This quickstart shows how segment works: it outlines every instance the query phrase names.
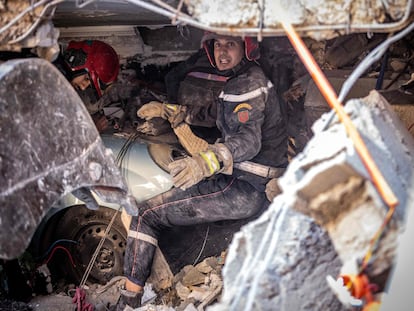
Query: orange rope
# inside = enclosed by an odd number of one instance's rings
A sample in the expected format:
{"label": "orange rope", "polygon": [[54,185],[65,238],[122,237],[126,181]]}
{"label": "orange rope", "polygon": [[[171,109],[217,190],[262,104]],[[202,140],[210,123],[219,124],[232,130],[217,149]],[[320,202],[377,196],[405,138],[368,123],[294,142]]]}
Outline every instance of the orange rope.
{"label": "orange rope", "polygon": [[335,110],[339,119],[344,125],[350,138],[353,142],[358,153],[372,179],[383,199],[389,207],[394,207],[398,204],[398,200],[383,177],[372,158],[361,137],[348,115],[347,115],[338,99],[336,94],[331,85],[319,67],[311,54],[301,39],[291,25],[283,24],[285,30],[290,41],[304,64],[308,70],[319,89],[327,101],[331,108]]}
{"label": "orange rope", "polygon": [[394,211],[399,202],[373,160],[365,144],[351,120],[343,108],[333,88],[327,79],[302,40],[291,25],[286,23],[281,23],[291,43],[318,87],[320,91],[327,101],[329,105],[336,113],[341,123],[343,123],[348,135],[353,142],[356,150],[369,174],[376,188],[384,201],[390,208],[383,223],[371,241],[370,248],[364,258],[363,269],[371,257],[374,245],[381,235],[386,225],[391,218]]}

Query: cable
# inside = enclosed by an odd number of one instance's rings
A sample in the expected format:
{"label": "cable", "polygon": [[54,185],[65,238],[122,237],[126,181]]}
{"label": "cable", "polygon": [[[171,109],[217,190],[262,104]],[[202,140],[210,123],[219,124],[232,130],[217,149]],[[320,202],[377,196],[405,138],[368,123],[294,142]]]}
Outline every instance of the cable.
{"label": "cable", "polygon": [[69,251],[69,250],[62,246],[56,246],[52,251],[49,257],[42,263],[47,265],[52,258],[54,254],[57,249],[62,249],[68,256],[73,267],[77,267],[76,266],[73,260],[72,256]]}
{"label": "cable", "polygon": [[[267,36],[284,35],[285,33],[283,29],[277,28],[243,27],[232,26],[224,27],[210,26],[197,21],[193,17],[182,12],[177,12],[177,9],[165,3],[161,0],[151,0],[154,4],[141,0],[126,0],[126,1],[156,13],[185,24],[193,26],[197,28],[214,32],[225,34],[244,36],[258,35],[260,33]],[[314,25],[310,26],[296,27],[296,31],[307,33],[340,30],[344,30],[348,33],[352,31],[355,32],[391,32],[399,29],[405,25],[410,15],[413,0],[408,0],[403,16],[399,21],[386,24],[375,23],[367,24],[359,24],[351,25],[347,24],[327,25]]]}
{"label": "cable", "polygon": [[81,8],[82,8],[96,1],[97,0],[76,0],[76,7]]}
{"label": "cable", "polygon": [[122,206],[120,206],[115,212],[103,235],[99,243],[98,244],[96,249],[89,263],[81,280],[79,288],[83,288],[84,287],[95,262],[95,261],[104,242],[116,218],[117,214],[121,210]]}
{"label": "cable", "polygon": [[[32,24],[27,31],[15,39],[8,42],[8,44],[14,44],[24,39],[38,26],[41,21],[43,21],[43,17],[48,9],[52,6],[57,4],[63,1],[64,0],[59,0],[48,4],[44,7],[41,13],[38,17],[36,21]],[[51,16],[53,16],[55,12],[56,9],[56,5],[55,7],[51,9],[50,17]]]}
{"label": "cable", "polygon": [[[19,14],[14,17],[11,21],[1,28],[0,29],[0,35],[7,30],[21,19],[25,15],[30,12],[35,10],[38,7],[48,2],[50,0],[43,0],[29,6]],[[37,20],[33,24],[24,34],[20,36],[16,39],[10,41],[8,44],[12,44],[17,42],[25,38],[38,24],[42,19],[42,17],[50,6],[56,5],[64,1],[65,0],[55,0],[50,3],[46,4],[45,8],[42,11]]]}
{"label": "cable", "polygon": [[178,5],[176,10],[176,14],[172,19],[172,23],[173,25],[176,24],[176,20],[178,16],[178,15],[181,11],[184,0],[180,0],[179,4]]}
{"label": "cable", "polygon": [[[328,80],[324,75],[304,43],[290,24],[283,24],[289,39],[302,61],[314,80],[320,91],[336,114],[344,127],[356,150],[375,187],[382,199],[389,208],[383,222],[370,241],[368,249],[364,257],[360,268],[360,272],[364,271],[368,264],[372,256],[374,250],[386,226],[391,219],[396,207],[400,202],[378,168],[363,140],[348,114],[345,111]],[[382,55],[386,50],[389,44],[393,43],[407,33],[414,29],[414,22],[409,27],[397,35],[387,40],[378,47],[363,61],[364,65],[360,64],[356,71],[361,72],[366,66],[371,64],[371,59],[376,59]],[[355,77],[359,77],[358,73],[354,75],[355,71],[350,75],[354,78],[346,80],[354,81]]]}
{"label": "cable", "polygon": [[[232,26],[226,27],[215,27],[207,25],[197,21],[191,16],[179,11],[175,8],[167,4],[160,0],[152,0],[152,2],[157,4],[158,6],[148,2],[139,0],[126,0],[126,1],[153,12],[167,17],[174,21],[192,26],[213,32],[244,36],[249,35],[268,36],[283,35],[285,30],[278,28],[269,28],[255,27],[236,27]],[[340,30],[359,32],[389,32],[400,29],[407,21],[411,10],[410,10],[413,0],[408,0],[404,14],[400,21],[386,24],[359,24],[351,25],[347,24],[327,25],[317,25],[297,27],[297,31],[306,33],[317,32]],[[0,34],[8,29],[27,13],[34,10],[38,6],[44,4],[49,0],[42,0],[28,8],[19,14],[3,27],[0,30]],[[84,2],[77,0],[77,7],[81,8],[97,0],[89,0]],[[57,4],[66,0],[56,0],[47,5]]]}
{"label": "cable", "polygon": [[34,10],[35,9],[39,6],[47,2],[49,0],[42,0],[28,7],[19,14],[14,17],[11,21],[1,28],[0,29],[0,34],[1,34],[8,29],[14,24],[20,20],[23,16],[29,12]]}
{"label": "cable", "polygon": [[[372,182],[383,200],[392,210],[400,203],[391,188],[378,168],[363,140],[357,129],[343,107],[336,94],[332,86],[325,76],[308,49],[293,27],[293,26],[287,23],[282,23],[289,40],[312,77],[315,83],[331,108],[334,110],[338,118],[345,128],[347,135],[351,140],[366,170],[370,177]],[[414,23],[410,26],[414,27]]]}
{"label": "cable", "polygon": [[341,89],[340,93],[338,97],[339,102],[343,102],[346,96],[359,77],[375,62],[379,60],[391,44],[399,40],[403,37],[407,35],[414,30],[414,21],[406,28],[397,34],[389,38],[382,43],[367,55],[361,63],[357,67],[347,79],[344,83]]}
{"label": "cable", "polygon": [[275,228],[280,228],[280,223],[283,222],[286,208],[284,204],[274,212],[270,214],[270,219],[266,218],[261,220],[268,222],[264,233],[256,250],[252,256],[252,258],[245,258],[243,265],[240,269],[241,273],[238,274],[233,284],[238,284],[238,292],[235,294],[230,307],[230,310],[239,310],[238,304],[240,300],[245,293],[246,287],[247,282],[250,275],[256,274],[257,267],[262,266],[258,264],[261,258],[263,253],[267,253],[266,250],[269,251],[269,248],[266,248],[269,240],[273,239],[278,240],[278,231],[275,230]]}
{"label": "cable", "polygon": [[122,165],[123,161],[124,162],[126,155],[134,142],[135,142],[139,135],[138,133],[133,133],[135,134],[131,134],[121,148],[118,154],[117,155],[115,162],[117,164],[121,171],[121,175],[124,177],[126,177],[126,168],[123,168]]}
{"label": "cable", "polygon": [[253,279],[250,291],[249,289],[247,300],[245,304],[244,310],[248,311],[253,309],[252,306],[255,299],[256,293],[261,280],[262,280],[262,275],[268,268],[270,260],[273,258],[275,250],[278,245],[281,231],[281,228],[284,223],[287,213],[289,209],[287,205],[283,203],[280,207],[277,214],[278,216],[275,220],[273,234],[270,239],[269,244],[265,251],[263,255],[257,253],[257,257],[263,258],[263,261],[258,267],[254,274]]}
{"label": "cable", "polygon": [[382,61],[379,75],[376,82],[375,90],[381,90],[383,85],[384,77],[388,62],[388,48],[385,52],[385,54]]}
{"label": "cable", "polygon": [[41,259],[46,257],[57,243],[63,242],[67,242],[71,243],[78,244],[78,242],[73,240],[65,239],[60,239],[55,241],[54,241],[45,253],[40,257],[39,258]]}
{"label": "cable", "polygon": [[205,236],[203,243],[203,244],[200,251],[198,256],[197,257],[194,261],[193,265],[194,267],[200,258],[202,254],[202,253],[204,250],[206,244],[210,226],[208,225]]}

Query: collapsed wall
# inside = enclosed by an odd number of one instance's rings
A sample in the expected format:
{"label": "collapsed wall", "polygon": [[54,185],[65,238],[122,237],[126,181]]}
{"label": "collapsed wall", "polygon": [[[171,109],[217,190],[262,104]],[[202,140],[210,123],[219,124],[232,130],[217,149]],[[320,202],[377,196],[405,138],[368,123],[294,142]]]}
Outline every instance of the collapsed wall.
{"label": "collapsed wall", "polygon": [[[352,273],[352,266],[363,258],[375,233],[381,225],[388,210],[370,180],[369,176],[343,126],[330,112],[321,117],[313,127],[315,134],[302,153],[294,158],[285,174],[279,181],[282,191],[269,208],[258,220],[249,224],[236,234],[230,246],[226,263],[223,271],[224,291],[220,302],[207,309],[211,311],[230,310],[338,310],[347,309],[339,301],[326,282],[328,274],[335,278],[341,273]],[[362,99],[348,101],[345,107],[372,155],[377,165],[399,201],[393,217],[374,252],[366,273],[372,282],[376,282],[380,290],[384,289],[395,258],[398,236],[402,233],[406,211],[413,206],[414,142],[411,136],[380,93],[373,91],[368,96]]]}
{"label": "collapsed wall", "polygon": [[372,1],[356,0],[352,1],[344,0],[327,1],[319,0],[263,0],[259,1],[243,0],[233,1],[207,0],[183,0],[191,16],[204,25],[215,27],[228,27],[228,31],[233,32],[244,29],[248,30],[255,27],[259,27],[262,34],[270,33],[283,35],[282,22],[288,22],[297,28],[306,31],[306,35],[320,40],[332,38],[342,34],[347,34],[351,32],[370,30],[376,32],[380,32],[385,29],[389,33],[394,26],[404,27],[403,23],[406,19],[411,6],[411,1],[399,0],[388,2],[386,6],[380,1]]}

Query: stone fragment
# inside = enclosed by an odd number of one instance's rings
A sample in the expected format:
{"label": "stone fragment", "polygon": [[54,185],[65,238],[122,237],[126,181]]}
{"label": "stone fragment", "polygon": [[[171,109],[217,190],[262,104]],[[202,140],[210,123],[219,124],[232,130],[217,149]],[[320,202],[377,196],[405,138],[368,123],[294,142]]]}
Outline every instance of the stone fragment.
{"label": "stone fragment", "polygon": [[197,270],[195,267],[191,267],[193,268],[186,272],[182,280],[183,285],[187,286],[194,285],[204,284],[205,280],[205,275]]}
{"label": "stone fragment", "polygon": [[[315,135],[306,146],[303,152],[293,159],[286,172],[279,180],[283,193],[276,197],[267,211],[256,220],[246,225],[236,234],[229,248],[223,272],[224,290],[219,303],[211,306],[207,311],[246,310],[276,310],[280,311],[335,310],[348,310],[337,298],[326,281],[328,275],[337,276],[353,261],[362,259],[389,209],[380,196],[344,127],[337,119],[325,115],[316,122],[313,127]],[[376,164],[399,201],[392,218],[375,248],[369,267],[365,272],[381,288],[385,287],[387,273],[392,267],[395,257],[397,236],[401,233],[406,211],[413,208],[414,202],[412,187],[414,183],[414,140],[390,106],[379,93],[373,91],[365,99],[348,101],[345,108],[359,132]]]}
{"label": "stone fragment", "polygon": [[181,300],[186,300],[191,292],[191,291],[188,287],[184,286],[181,282],[178,282],[175,286],[176,292],[178,296],[179,296]]}

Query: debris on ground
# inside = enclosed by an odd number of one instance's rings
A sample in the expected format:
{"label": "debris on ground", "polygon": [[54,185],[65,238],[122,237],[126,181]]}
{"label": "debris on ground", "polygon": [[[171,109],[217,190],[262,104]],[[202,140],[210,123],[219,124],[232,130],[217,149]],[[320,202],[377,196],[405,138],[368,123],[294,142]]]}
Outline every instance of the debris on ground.
{"label": "debris on ground", "polygon": [[[144,294],[142,299],[143,307],[136,309],[139,311],[182,311],[203,310],[220,296],[223,284],[221,274],[225,253],[217,257],[210,257],[206,258],[201,262],[195,265],[188,265],[182,268],[174,277],[171,286],[156,292],[153,284],[147,283],[144,288]],[[47,295],[36,295],[28,302],[20,302],[0,299],[0,311],[16,310],[29,311],[73,311],[77,307],[78,301],[74,301],[74,297],[79,289],[73,284],[54,284],[55,287],[54,292]],[[93,306],[95,311],[106,310],[111,306],[115,305],[119,297],[119,288],[125,283],[125,277],[121,276],[117,276],[104,285],[94,283],[86,285],[83,287],[82,306]]]}

